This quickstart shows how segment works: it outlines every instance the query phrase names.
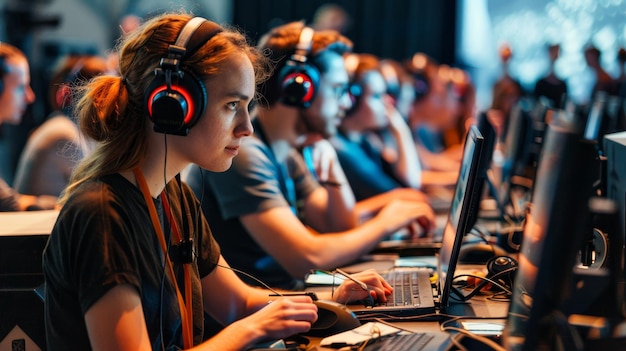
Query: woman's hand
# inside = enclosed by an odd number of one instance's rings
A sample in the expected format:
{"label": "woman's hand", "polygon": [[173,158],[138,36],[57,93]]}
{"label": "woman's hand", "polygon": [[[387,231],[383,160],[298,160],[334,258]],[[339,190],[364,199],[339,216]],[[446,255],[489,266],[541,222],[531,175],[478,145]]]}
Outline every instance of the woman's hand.
{"label": "woman's hand", "polygon": [[306,332],[310,330],[311,326],[317,319],[317,307],[309,296],[287,296],[283,297],[279,297],[274,300],[268,301],[267,305],[253,314],[233,324],[238,324],[238,328],[255,328],[260,335],[259,340],[270,340],[279,339]]}
{"label": "woman's hand", "polygon": [[352,280],[346,278],[342,284],[336,289],[333,297],[333,301],[344,304],[366,299],[371,296],[375,301],[386,302],[388,297],[392,292],[392,288],[374,269],[370,269],[358,273],[352,274],[351,277],[367,285],[367,290],[363,289],[360,285]]}

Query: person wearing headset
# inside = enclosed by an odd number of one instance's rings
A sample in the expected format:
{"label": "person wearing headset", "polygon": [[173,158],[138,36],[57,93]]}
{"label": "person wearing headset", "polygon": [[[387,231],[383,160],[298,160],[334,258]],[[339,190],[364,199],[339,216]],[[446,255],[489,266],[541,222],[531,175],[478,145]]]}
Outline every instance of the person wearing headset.
{"label": "person wearing headset", "polygon": [[[187,181],[199,197],[204,197],[203,208],[225,256],[233,266],[254,275],[272,286],[288,289],[299,289],[306,274],[312,269],[332,269],[354,262],[374,249],[383,238],[418,221],[428,230],[434,222],[434,213],[421,194],[414,194],[413,200],[389,197],[382,209],[377,208],[371,218],[359,223],[359,209],[334,149],[326,138],[336,133],[337,126],[351,104],[347,92],[349,79],[342,56],[351,50],[352,42],[334,30],[315,31],[301,22],[292,22],[274,28],[263,36],[258,45],[260,49],[271,53],[271,59],[278,64],[272,75],[260,89],[262,96],[254,122],[254,136],[243,141],[232,167],[225,173],[212,173],[194,165],[187,174]],[[303,156],[299,150],[306,145],[311,153]],[[385,300],[386,296],[378,294],[375,298]],[[314,165],[312,173],[307,164]]]}
{"label": "person wearing headset", "polygon": [[[267,74],[270,62],[242,34],[202,18],[182,13],[164,13],[147,21],[121,43],[119,75],[100,75],[83,87],[77,105],[77,117],[82,132],[96,142],[94,150],[79,163],[61,199],[63,205],[43,254],[43,268],[45,280],[45,324],[47,348],[51,350],[245,350],[262,341],[278,339],[309,330],[317,318],[317,308],[309,295],[268,297],[276,291],[251,287],[238,278],[223,257],[193,193],[178,175],[190,162],[220,173],[229,168],[243,141],[253,133],[248,110],[256,94],[255,87]],[[319,297],[342,303],[369,296],[353,281],[346,281],[335,290]],[[227,326],[218,334],[203,341],[204,312]],[[382,296],[388,289],[379,274],[364,272],[358,278]]]}
{"label": "person wearing headset", "polygon": [[35,129],[29,136],[19,159],[14,179],[14,187],[18,192],[35,195],[42,195],[59,196],[63,189],[67,185],[72,171],[76,163],[90,152],[90,141],[80,134],[76,121],[72,113],[72,88],[99,75],[109,72],[104,58],[96,55],[74,55],[63,57],[53,72],[49,86],[49,101],[53,111],[40,126]]}
{"label": "person wearing headset", "polygon": [[[30,85],[30,68],[28,60],[24,53],[18,48],[8,43],[0,42],[0,125],[5,123],[18,125],[27,107],[35,101],[35,94]],[[5,180],[0,177],[0,212],[48,209],[54,208],[57,200],[55,196],[37,196],[18,193],[15,189],[11,188]]]}
{"label": "person wearing headset", "polygon": [[[345,59],[350,78],[350,95],[354,104],[340,123],[338,131],[330,140],[338,154],[338,158],[358,201],[395,189],[405,187],[419,189],[422,184],[422,170],[409,127],[393,104],[390,96],[386,94],[387,86],[381,72],[380,60],[374,55],[362,53],[346,55]],[[392,138],[392,142],[383,142],[388,137]]]}

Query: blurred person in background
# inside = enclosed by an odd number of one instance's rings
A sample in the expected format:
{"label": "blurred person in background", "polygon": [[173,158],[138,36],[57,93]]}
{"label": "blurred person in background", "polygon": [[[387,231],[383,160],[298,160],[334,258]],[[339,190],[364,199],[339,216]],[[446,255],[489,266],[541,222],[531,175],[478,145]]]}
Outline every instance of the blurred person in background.
{"label": "blurred person in background", "polygon": [[350,86],[349,90],[352,101],[352,106],[341,121],[336,134],[329,139],[336,151],[339,160],[357,200],[363,200],[399,188],[407,188],[420,189],[422,182],[422,171],[409,126],[394,105],[392,97],[387,94],[387,85],[381,72],[380,60],[374,55],[361,53],[347,55],[345,59],[350,78]]}
{"label": "blurred person in background", "polygon": [[[30,66],[28,60],[23,52],[16,47],[8,43],[0,42],[0,124],[6,123],[16,125],[20,123],[23,115],[28,105],[33,103],[36,97],[30,85]],[[37,196],[21,194],[12,188],[2,179],[0,179],[0,211],[17,211],[51,209],[55,208],[57,199],[56,196]]]}
{"label": "blurred person in background", "polygon": [[558,109],[562,109],[567,98],[567,84],[555,74],[555,64],[559,57],[560,51],[560,44],[553,44],[548,46],[547,51],[549,59],[549,67],[548,74],[537,81],[534,88],[533,94],[536,99],[544,98],[548,100],[550,106]]}
{"label": "blurred person in background", "polygon": [[35,195],[46,195],[59,196],[68,183],[74,166],[90,151],[90,142],[79,131],[72,109],[74,105],[75,89],[97,76],[109,72],[104,58],[96,55],[69,55],[60,60],[51,78],[48,98],[53,111],[44,122],[31,133],[20,156],[14,179],[14,188],[21,193]]}

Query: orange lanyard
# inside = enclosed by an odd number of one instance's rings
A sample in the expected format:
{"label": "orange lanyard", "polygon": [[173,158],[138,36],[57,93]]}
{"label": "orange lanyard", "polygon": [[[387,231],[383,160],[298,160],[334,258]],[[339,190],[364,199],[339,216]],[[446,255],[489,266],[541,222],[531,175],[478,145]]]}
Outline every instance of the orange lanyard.
{"label": "orange lanyard", "polygon": [[[183,265],[184,273],[185,289],[186,305],[178,286],[172,263],[167,252],[167,247],[164,234],[158,216],[157,212],[144,176],[138,167],[133,169],[134,174],[147,205],[152,223],[160,243],[169,272],[176,292],[181,315],[184,348],[187,349],[193,347],[193,322],[191,280],[188,263]],[[164,189],[161,195],[168,221],[177,240],[181,240],[181,236],[175,221],[173,221],[165,191]]]}

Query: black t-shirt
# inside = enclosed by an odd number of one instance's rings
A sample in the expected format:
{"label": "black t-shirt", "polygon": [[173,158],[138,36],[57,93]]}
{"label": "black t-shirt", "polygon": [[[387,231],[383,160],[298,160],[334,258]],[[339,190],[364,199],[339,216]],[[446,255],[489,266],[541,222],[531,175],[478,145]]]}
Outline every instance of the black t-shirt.
{"label": "black t-shirt", "polygon": [[[46,282],[45,311],[47,346],[49,350],[86,350],[91,349],[84,319],[85,312],[99,299],[116,285],[127,284],[137,289],[141,299],[148,332],[154,349],[161,349],[161,333],[167,351],[182,348],[181,324],[180,312],[175,290],[169,276],[164,279],[164,264],[163,255],[141,191],[120,175],[115,174],[85,183],[69,199],[60,212],[43,255],[43,269]],[[180,188],[175,180],[167,185],[167,195],[173,216],[183,232],[182,212],[188,217],[187,225],[197,246],[197,261],[191,267],[194,319],[194,343],[201,343],[203,332],[203,310],[200,280],[214,269],[220,254],[219,247],[213,238],[204,217],[196,218],[200,214],[198,201],[185,183]],[[181,292],[184,296],[183,268],[181,264],[175,262],[174,267]],[[170,232],[170,226],[161,224],[167,237]],[[154,200],[160,214],[161,202],[159,198]]]}
{"label": "black t-shirt", "polygon": [[565,82],[559,79],[551,79],[543,78],[538,80],[535,86],[534,93],[535,97],[538,98],[542,96],[547,98],[551,102],[553,107],[557,108],[561,108],[567,97],[567,86]]}

